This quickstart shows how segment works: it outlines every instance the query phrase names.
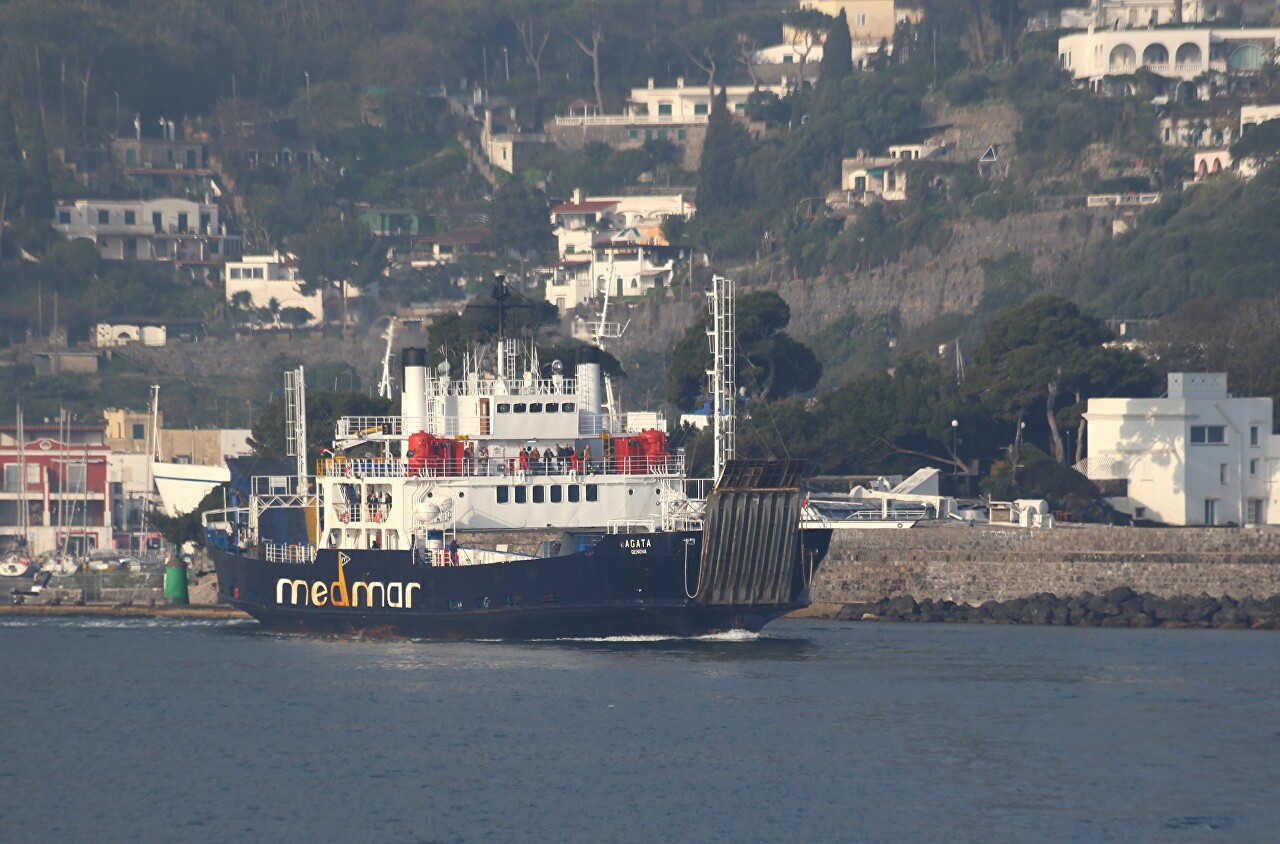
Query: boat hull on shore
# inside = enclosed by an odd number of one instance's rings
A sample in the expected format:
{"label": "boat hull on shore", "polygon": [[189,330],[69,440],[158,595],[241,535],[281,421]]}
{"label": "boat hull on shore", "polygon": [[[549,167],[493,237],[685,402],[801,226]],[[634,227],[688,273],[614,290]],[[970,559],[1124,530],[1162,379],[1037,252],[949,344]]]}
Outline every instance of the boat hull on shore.
{"label": "boat hull on shore", "polygon": [[712,601],[700,596],[702,533],[696,530],[651,534],[601,536],[592,546],[573,553],[482,565],[429,565],[411,551],[319,551],[311,563],[268,562],[251,555],[214,550],[221,600],[243,610],[272,630],[345,634],[376,634],[436,639],[538,639],[628,636],[696,636],[732,630],[758,631],[773,618],[808,605],[808,581],[825,551],[830,532],[815,532],[804,540],[799,558],[790,567],[788,587],[782,601]]}

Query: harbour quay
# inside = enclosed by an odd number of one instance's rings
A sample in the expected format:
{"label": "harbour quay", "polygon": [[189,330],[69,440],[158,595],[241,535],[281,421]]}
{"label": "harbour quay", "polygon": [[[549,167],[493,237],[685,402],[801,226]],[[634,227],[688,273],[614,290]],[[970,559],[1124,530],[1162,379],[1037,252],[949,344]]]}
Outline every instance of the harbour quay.
{"label": "harbour quay", "polygon": [[811,616],[862,619],[1078,624],[1114,626],[1280,627],[1280,532],[1247,528],[1141,528],[1073,526],[1050,529],[951,525],[895,530],[836,532],[825,561],[813,577]]}

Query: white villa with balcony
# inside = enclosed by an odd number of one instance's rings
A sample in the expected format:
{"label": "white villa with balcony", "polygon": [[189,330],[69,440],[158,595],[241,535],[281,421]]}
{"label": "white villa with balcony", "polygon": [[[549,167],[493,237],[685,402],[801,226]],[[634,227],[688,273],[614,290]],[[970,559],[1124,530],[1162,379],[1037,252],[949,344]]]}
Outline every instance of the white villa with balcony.
{"label": "white villa with balcony", "polygon": [[1226,373],[1169,373],[1167,397],[1146,399],[1106,398],[1089,400],[1086,414],[1088,458],[1076,467],[1102,486],[1112,506],[1134,517],[1173,525],[1280,524],[1280,501],[1269,494],[1280,480],[1280,437],[1272,434],[1272,400],[1268,398],[1238,398],[1228,394]]}
{"label": "white villa with balcony", "polygon": [[302,308],[310,314],[310,322],[323,322],[323,312],[322,295],[319,289],[310,294],[303,293],[304,280],[299,276],[294,255],[275,253],[262,255],[250,255],[229,263],[225,266],[225,299],[230,305],[238,294],[247,293],[250,306],[257,308],[268,308],[273,298],[281,311],[287,308]]}
{"label": "white villa with balcony", "polygon": [[[712,97],[710,89],[704,84],[688,86],[684,77],[679,77],[675,87],[656,87],[653,78],[649,78],[647,88],[633,88],[624,112],[616,115],[577,114],[556,117],[556,126],[636,126],[642,128],[662,125],[703,124],[708,123]],[[727,107],[731,114],[744,115],[749,95],[759,90],[772,92],[781,97],[787,93],[786,85],[764,86],[739,85],[723,86],[717,85],[717,89],[725,87]]]}
{"label": "white villa with balcony", "polygon": [[636,296],[670,283],[679,249],[668,244],[662,231],[664,219],[673,215],[687,217],[694,213],[694,204],[682,194],[611,197],[584,197],[581,191],[575,191],[571,201],[551,208],[551,215],[558,242],[560,261],[548,270],[546,298],[563,313],[593,299],[605,290],[606,283],[611,296]]}
{"label": "white villa with balcony", "polygon": [[53,228],[69,240],[85,239],[93,242],[103,260],[167,261],[189,265],[212,265],[224,259],[238,257],[242,247],[241,236],[229,233],[220,219],[218,205],[182,198],[162,198],[145,200],[79,200],[57,202]]}
{"label": "white villa with balcony", "polygon": [[1188,83],[1211,71],[1227,74],[1245,74],[1257,72],[1271,59],[1280,40],[1280,28],[1217,29],[1213,28],[1178,29],[1099,29],[1091,27],[1088,31],[1070,34],[1059,39],[1059,65],[1071,74],[1074,80],[1098,91],[1107,77],[1132,75],[1141,68],[1164,77]]}

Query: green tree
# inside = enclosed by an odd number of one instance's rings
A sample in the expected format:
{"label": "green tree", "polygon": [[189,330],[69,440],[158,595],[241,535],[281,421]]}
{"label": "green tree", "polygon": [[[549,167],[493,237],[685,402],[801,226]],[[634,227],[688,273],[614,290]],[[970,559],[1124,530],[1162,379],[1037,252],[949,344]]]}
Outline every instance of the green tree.
{"label": "green tree", "polygon": [[[821,377],[822,367],[809,348],[784,332],[790,318],[789,306],[773,291],[757,291],[737,297],[736,318],[737,332],[735,358],[739,385],[749,396],[762,401],[804,392],[816,386]],[[683,410],[693,409],[706,388],[705,371],[708,367],[707,334],[711,317],[705,316],[687,330],[675,348],[668,372],[667,402]]]}
{"label": "green tree", "polygon": [[1043,399],[1051,453],[1060,464],[1067,461],[1059,428],[1060,396],[1073,396],[1077,404],[1120,381],[1128,386],[1145,368],[1141,358],[1127,350],[1102,347],[1113,336],[1099,319],[1082,313],[1075,304],[1059,296],[1043,295],[996,314],[974,354],[969,387],[986,407],[1014,425],[1013,465],[1017,465],[1025,418],[1034,403]]}
{"label": "green tree", "polygon": [[817,91],[819,101],[833,97],[840,89],[842,83],[853,75],[851,37],[845,10],[842,8],[828,31],[824,45]]}
{"label": "green tree", "polygon": [[[306,420],[311,442],[307,444],[309,463],[318,458],[320,447],[328,444],[328,434],[333,431],[336,421],[344,416],[384,416],[392,413],[394,406],[392,402],[380,397],[371,397],[359,391],[341,391],[309,390],[306,397]],[[286,455],[284,402],[282,397],[268,404],[254,421],[249,442],[255,455],[272,457]]]}
{"label": "green tree", "polygon": [[323,221],[311,230],[293,240],[290,248],[298,255],[298,270],[304,281],[304,290],[309,293],[330,282],[350,282],[362,287],[377,278],[385,265],[385,249],[365,224],[350,216],[335,216]]}
{"label": "green tree", "polygon": [[728,111],[726,91],[722,88],[713,99],[700,164],[698,188],[698,216],[717,220],[738,210],[749,200],[742,182],[738,160],[745,143],[745,133]]}
{"label": "green tree", "polygon": [[514,251],[515,256],[533,260],[553,252],[556,244],[551,224],[546,196],[541,191],[530,188],[519,180],[511,180],[502,186],[494,197],[490,212],[491,239],[490,244],[496,251]]}
{"label": "green tree", "polygon": [[1254,159],[1264,166],[1274,163],[1280,155],[1280,119],[1273,119],[1248,128],[1230,149],[1234,160],[1239,161],[1246,158]]}

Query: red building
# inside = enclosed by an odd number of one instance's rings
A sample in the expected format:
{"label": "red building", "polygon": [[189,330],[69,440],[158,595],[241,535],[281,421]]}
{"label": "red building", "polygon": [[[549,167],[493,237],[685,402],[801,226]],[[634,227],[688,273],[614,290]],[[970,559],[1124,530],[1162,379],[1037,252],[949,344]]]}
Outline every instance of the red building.
{"label": "red building", "polygon": [[25,424],[23,442],[18,444],[16,426],[0,426],[0,548],[16,543],[25,536],[30,554],[34,555],[61,548],[76,554],[110,546],[112,534],[108,462],[109,448],[105,445],[103,425],[63,424]]}

